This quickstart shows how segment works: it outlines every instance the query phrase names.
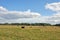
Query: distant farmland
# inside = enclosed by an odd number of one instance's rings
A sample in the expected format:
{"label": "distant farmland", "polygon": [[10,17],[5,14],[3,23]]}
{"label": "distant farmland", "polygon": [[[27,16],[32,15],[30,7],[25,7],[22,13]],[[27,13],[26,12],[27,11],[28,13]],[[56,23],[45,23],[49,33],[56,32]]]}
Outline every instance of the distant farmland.
{"label": "distant farmland", "polygon": [[14,25],[0,25],[0,40],[60,40],[60,27],[54,26],[26,26],[24,27],[23,25],[24,28],[20,28],[23,27],[19,25],[20,26]]}

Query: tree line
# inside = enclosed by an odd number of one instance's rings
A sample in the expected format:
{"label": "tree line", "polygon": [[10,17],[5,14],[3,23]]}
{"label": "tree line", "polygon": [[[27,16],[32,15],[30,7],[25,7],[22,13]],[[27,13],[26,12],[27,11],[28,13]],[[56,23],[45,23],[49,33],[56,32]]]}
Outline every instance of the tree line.
{"label": "tree line", "polygon": [[0,25],[24,25],[31,26],[29,25],[36,26],[60,26],[60,24],[50,25],[52,24],[46,23],[5,23],[1,24],[0,22]]}
{"label": "tree line", "polygon": [[7,23],[1,24],[0,22],[0,25],[26,25],[30,26],[28,25],[37,26],[43,26],[50,25],[52,24],[46,23]]}

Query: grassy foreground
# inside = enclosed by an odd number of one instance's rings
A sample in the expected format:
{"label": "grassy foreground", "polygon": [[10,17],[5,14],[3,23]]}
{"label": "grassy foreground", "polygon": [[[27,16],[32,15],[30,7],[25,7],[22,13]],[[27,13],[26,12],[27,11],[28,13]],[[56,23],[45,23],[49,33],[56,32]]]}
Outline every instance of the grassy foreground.
{"label": "grassy foreground", "polygon": [[0,25],[0,40],[60,40],[60,27],[56,27],[46,26],[45,27],[41,26],[24,26],[26,27],[22,29],[21,26],[11,25]]}

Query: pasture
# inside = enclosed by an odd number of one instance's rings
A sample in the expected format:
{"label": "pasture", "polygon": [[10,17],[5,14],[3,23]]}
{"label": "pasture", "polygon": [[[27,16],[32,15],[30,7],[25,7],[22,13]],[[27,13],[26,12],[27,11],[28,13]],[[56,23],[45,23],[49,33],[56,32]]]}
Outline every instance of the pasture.
{"label": "pasture", "polygon": [[25,28],[20,28],[23,26],[11,25],[0,25],[0,40],[60,40],[60,27],[52,26],[25,26]]}

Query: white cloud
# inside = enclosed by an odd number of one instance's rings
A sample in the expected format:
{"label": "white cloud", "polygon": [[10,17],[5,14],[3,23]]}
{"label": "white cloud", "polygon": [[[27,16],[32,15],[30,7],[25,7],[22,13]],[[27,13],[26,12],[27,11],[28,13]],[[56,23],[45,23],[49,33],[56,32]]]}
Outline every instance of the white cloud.
{"label": "white cloud", "polygon": [[[30,9],[26,11],[9,11],[5,8],[1,6],[0,7],[0,23],[3,23],[8,22],[9,23],[14,22],[12,23],[20,22],[18,23],[24,22],[28,22],[26,23],[31,22],[29,23],[33,22],[31,23],[36,22],[39,21],[34,18],[38,18],[41,17],[40,13],[35,12],[31,12],[31,10]],[[34,21],[35,20],[37,21]]]}
{"label": "white cloud", "polygon": [[41,15],[39,13],[35,12],[31,12],[31,10],[23,11],[7,11],[7,9],[1,6],[0,9],[0,17],[4,18],[5,19],[14,19],[25,18],[29,18],[40,17]]}
{"label": "white cloud", "polygon": [[60,2],[55,2],[57,3],[52,3],[48,4],[48,2],[45,6],[46,9],[49,9],[55,12],[57,12],[51,16],[49,17],[51,18],[48,18],[49,23],[54,23],[52,24],[60,23]]}
{"label": "white cloud", "polygon": [[50,9],[50,10],[58,12],[59,10],[60,12],[60,2],[55,2],[57,3],[52,3],[48,4],[48,2],[45,6],[46,9]]}
{"label": "white cloud", "polygon": [[3,12],[8,11],[7,9],[1,6],[0,7],[0,11],[5,11]]}
{"label": "white cloud", "polygon": [[[56,2],[56,4],[58,7],[55,6],[55,3],[50,3],[52,4],[46,4],[45,8],[46,6],[46,8],[57,12],[58,13],[56,13],[51,16],[44,16],[40,15],[40,13],[35,12],[31,12],[31,10],[30,9],[26,11],[9,11],[5,8],[1,6],[0,9],[0,23],[6,23],[4,22],[13,23],[11,22],[16,23],[49,23],[53,24],[60,23],[60,11],[59,13],[60,9],[57,8],[59,8],[59,4],[58,6]],[[50,6],[53,4],[54,4],[54,6]],[[55,9],[55,7],[56,7],[56,8]]]}

